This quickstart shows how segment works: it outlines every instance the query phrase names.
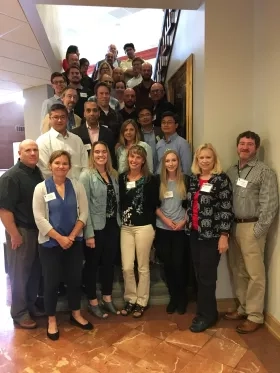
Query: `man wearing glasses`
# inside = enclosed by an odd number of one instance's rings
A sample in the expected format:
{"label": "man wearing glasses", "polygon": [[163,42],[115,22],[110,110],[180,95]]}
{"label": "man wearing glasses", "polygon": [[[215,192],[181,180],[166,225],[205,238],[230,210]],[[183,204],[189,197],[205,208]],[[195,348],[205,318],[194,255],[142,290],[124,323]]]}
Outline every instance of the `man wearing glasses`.
{"label": "man wearing glasses", "polygon": [[57,103],[61,103],[61,95],[66,86],[66,81],[62,73],[56,72],[54,72],[51,76],[51,83],[52,87],[54,90],[54,96],[48,99],[44,100],[43,105],[42,103],[41,118],[41,122],[43,121],[45,117],[49,112],[50,109],[53,104]]}
{"label": "man wearing glasses", "polygon": [[162,115],[165,112],[169,111],[175,113],[175,109],[172,103],[168,102],[167,99],[165,90],[164,86],[160,83],[155,83],[151,86],[150,91],[150,96],[153,103],[153,124],[158,127],[162,126],[161,125],[161,121]]}

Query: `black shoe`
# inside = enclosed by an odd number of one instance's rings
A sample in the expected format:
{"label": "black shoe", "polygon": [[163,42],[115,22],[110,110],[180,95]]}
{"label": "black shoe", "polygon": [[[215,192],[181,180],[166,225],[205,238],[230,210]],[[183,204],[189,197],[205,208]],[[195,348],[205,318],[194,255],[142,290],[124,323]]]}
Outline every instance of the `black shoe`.
{"label": "black shoe", "polygon": [[59,339],[59,331],[58,331],[55,333],[49,333],[48,329],[49,325],[47,325],[47,336],[50,340],[55,341]]}
{"label": "black shoe", "polygon": [[199,320],[200,319],[199,316],[195,316],[192,320],[192,324],[196,324]]}
{"label": "black shoe", "polygon": [[199,333],[204,331],[212,326],[216,324],[216,319],[214,322],[210,323],[208,322],[204,319],[199,318],[193,322],[189,329],[190,329],[191,332],[195,333]]}
{"label": "black shoe", "polygon": [[179,302],[177,308],[177,313],[181,315],[185,314],[186,313],[187,303],[186,301],[182,302]]}
{"label": "black shoe", "polygon": [[93,325],[89,322],[86,324],[85,325],[78,322],[73,316],[72,314],[70,317],[70,323],[84,330],[93,330]]}
{"label": "black shoe", "polygon": [[170,300],[170,301],[166,308],[166,312],[169,314],[173,314],[176,310],[177,308],[177,304],[178,303],[174,302],[174,300]]}

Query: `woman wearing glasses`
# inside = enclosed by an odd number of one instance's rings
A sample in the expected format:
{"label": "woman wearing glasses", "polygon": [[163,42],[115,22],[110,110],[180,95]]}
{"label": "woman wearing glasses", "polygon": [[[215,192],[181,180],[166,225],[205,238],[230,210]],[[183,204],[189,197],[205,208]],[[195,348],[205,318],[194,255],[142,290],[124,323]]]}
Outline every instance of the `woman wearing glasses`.
{"label": "woman wearing glasses", "polygon": [[[103,319],[108,317],[108,312],[115,314],[119,314],[112,300],[112,292],[114,273],[114,263],[119,247],[120,228],[119,201],[119,193],[117,176],[117,172],[112,168],[111,159],[108,147],[103,141],[97,141],[92,146],[89,163],[89,169],[83,171],[80,176],[80,180],[85,188],[88,200],[89,210],[89,216],[84,231],[84,235],[86,242],[85,257],[86,261],[84,270],[86,291],[89,302],[88,307],[89,311],[97,317]],[[99,303],[97,297],[96,288],[97,272],[100,265],[100,274],[102,297]]]}

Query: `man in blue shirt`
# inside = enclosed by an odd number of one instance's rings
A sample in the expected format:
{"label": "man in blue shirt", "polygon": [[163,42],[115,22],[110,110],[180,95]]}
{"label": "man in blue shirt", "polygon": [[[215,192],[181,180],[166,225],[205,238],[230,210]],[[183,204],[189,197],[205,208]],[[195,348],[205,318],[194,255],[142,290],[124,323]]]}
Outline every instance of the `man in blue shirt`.
{"label": "man in blue shirt", "polygon": [[157,172],[159,175],[161,168],[161,160],[164,154],[168,150],[175,150],[178,154],[180,159],[181,165],[182,170],[184,174],[190,174],[191,165],[192,161],[192,156],[189,143],[182,137],[178,135],[176,131],[178,126],[178,116],[172,112],[168,111],[163,113],[161,119],[161,129],[165,137],[159,141],[156,145],[157,154],[158,162]]}

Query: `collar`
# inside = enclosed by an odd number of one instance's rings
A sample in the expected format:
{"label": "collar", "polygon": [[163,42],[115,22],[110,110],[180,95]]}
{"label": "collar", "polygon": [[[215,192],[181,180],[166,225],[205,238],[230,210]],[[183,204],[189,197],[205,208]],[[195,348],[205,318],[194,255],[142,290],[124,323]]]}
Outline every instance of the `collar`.
{"label": "collar", "polygon": [[38,167],[36,166],[33,168],[26,165],[22,162],[20,161],[22,160],[18,159],[18,167],[23,170],[30,174],[33,174],[34,172],[38,172]]}
{"label": "collar", "polygon": [[61,97],[55,94],[54,95],[53,97],[57,100],[61,100]]}
{"label": "collar", "polygon": [[[242,167],[245,168],[246,166],[253,167],[254,167],[258,161],[257,156],[254,157]],[[235,166],[238,168],[239,168],[239,159],[237,163]]]}
{"label": "collar", "polygon": [[[91,127],[89,126],[87,122],[86,121],[86,125],[87,129],[91,129]],[[99,127],[99,122],[97,128],[99,131],[100,125]]]}
{"label": "collar", "polygon": [[174,133],[174,134],[169,137],[168,142],[165,138],[164,136],[163,138],[165,142],[165,143],[169,143],[173,141],[179,136],[177,132]]}
{"label": "collar", "polygon": [[142,133],[146,134],[150,134],[150,133],[154,132],[154,125],[153,125],[151,130],[149,131],[144,131],[144,130],[141,126],[141,129]]}
{"label": "collar", "polygon": [[66,131],[66,135],[64,136],[60,133],[57,131],[52,127],[49,131],[49,135],[50,135],[57,138],[57,137],[62,136],[63,138],[67,138],[69,137],[69,133],[70,132]]}

